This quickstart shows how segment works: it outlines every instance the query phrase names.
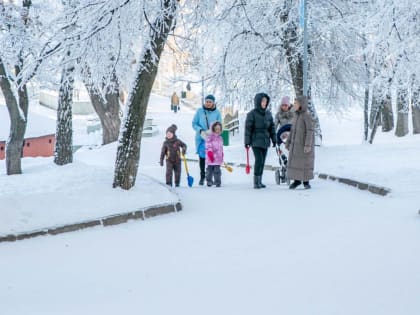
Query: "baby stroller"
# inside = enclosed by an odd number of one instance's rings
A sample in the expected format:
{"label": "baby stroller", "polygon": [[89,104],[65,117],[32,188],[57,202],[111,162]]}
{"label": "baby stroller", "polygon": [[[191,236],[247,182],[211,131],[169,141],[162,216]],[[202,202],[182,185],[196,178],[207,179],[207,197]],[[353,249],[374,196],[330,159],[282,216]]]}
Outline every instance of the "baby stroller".
{"label": "baby stroller", "polygon": [[290,183],[290,181],[287,177],[287,164],[288,160],[287,157],[281,149],[281,145],[287,141],[287,136],[288,138],[291,128],[291,124],[287,124],[283,126],[277,131],[276,138],[277,138],[276,151],[279,161],[280,168],[275,171],[275,180],[278,185],[282,183],[287,183],[288,186]]}

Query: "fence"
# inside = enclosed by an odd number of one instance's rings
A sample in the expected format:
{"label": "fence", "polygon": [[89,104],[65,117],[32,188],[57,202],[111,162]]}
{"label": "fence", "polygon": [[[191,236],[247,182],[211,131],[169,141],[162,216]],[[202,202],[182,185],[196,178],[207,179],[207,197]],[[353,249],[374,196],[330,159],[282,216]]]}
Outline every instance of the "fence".
{"label": "fence", "polygon": [[234,119],[230,121],[226,123],[225,122],[224,129],[229,131],[232,135],[233,136],[235,135],[235,131],[239,132],[239,119]]}

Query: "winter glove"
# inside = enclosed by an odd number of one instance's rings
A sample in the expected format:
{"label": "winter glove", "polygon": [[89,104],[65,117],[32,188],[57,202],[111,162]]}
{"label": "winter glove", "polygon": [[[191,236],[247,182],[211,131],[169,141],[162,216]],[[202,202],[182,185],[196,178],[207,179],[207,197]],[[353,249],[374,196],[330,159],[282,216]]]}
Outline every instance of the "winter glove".
{"label": "winter glove", "polygon": [[310,153],[311,151],[311,147],[309,146],[304,146],[304,153]]}
{"label": "winter glove", "polygon": [[245,144],[245,148],[248,149],[250,148],[250,145],[249,144]]}
{"label": "winter glove", "polygon": [[277,147],[276,146],[276,142],[273,142],[272,145],[273,148]]}
{"label": "winter glove", "polygon": [[164,165],[163,160],[159,162],[160,166],[163,166]]}
{"label": "winter glove", "polygon": [[206,140],[208,135],[207,136],[207,132],[203,130],[200,130],[200,135],[203,140]]}
{"label": "winter glove", "polygon": [[212,151],[208,151],[207,153],[208,159],[209,157],[210,162],[214,162],[214,155]]}
{"label": "winter glove", "polygon": [[183,156],[184,155],[186,154],[186,150],[182,149],[181,151]]}

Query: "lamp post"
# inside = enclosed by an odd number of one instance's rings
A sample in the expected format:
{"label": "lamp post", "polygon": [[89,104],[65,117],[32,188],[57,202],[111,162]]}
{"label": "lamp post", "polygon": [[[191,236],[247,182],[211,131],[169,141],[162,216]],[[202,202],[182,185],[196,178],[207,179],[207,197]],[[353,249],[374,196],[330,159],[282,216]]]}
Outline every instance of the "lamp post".
{"label": "lamp post", "polygon": [[204,51],[204,47],[201,47],[201,60],[200,64],[201,82],[201,105],[205,104],[204,103],[204,84]]}
{"label": "lamp post", "polygon": [[301,16],[300,23],[302,28],[303,26],[303,94],[304,96],[308,96],[308,42],[307,21],[307,0],[301,0]]}
{"label": "lamp post", "polygon": [[203,106],[204,102],[204,77],[202,74],[201,81],[202,86],[201,89],[201,103]]}

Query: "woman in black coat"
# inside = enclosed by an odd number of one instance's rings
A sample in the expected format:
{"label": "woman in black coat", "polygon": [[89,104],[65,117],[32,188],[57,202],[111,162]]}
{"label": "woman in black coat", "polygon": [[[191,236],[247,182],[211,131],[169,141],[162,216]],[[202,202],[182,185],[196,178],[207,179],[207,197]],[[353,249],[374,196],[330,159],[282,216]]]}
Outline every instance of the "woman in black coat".
{"label": "woman in black coat", "polygon": [[268,148],[270,145],[270,138],[274,148],[276,144],[275,135],[275,128],[273,118],[271,112],[267,109],[269,104],[270,98],[266,93],[257,93],[254,98],[254,106],[256,107],[247,114],[245,125],[245,147],[248,148],[251,146],[255,157],[254,172],[254,188],[258,189],[267,187],[262,182],[262,175]]}

